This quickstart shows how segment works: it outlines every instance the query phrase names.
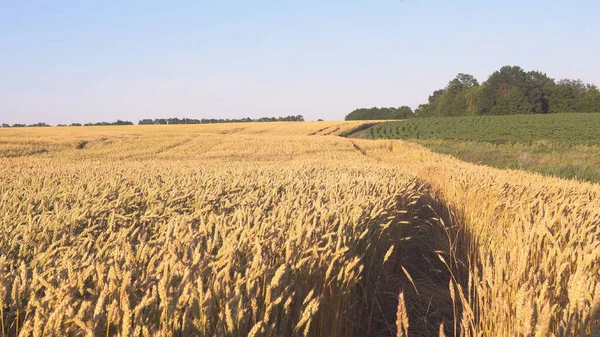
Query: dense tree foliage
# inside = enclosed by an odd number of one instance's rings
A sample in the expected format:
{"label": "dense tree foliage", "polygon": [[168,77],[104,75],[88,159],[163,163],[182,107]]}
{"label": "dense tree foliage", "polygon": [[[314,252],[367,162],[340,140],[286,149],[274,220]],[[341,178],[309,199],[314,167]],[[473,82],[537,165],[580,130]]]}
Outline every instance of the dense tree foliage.
{"label": "dense tree foliage", "polygon": [[1,125],[3,128],[14,127],[47,127],[51,126],[43,122],[38,122],[40,123],[30,124],[32,125],[20,124],[17,123],[12,125],[6,123],[2,123]]}
{"label": "dense tree foliage", "polygon": [[428,98],[427,103],[419,105],[413,114],[409,107],[405,106],[398,108],[364,108],[355,110],[346,116],[346,120],[405,119],[412,117],[435,117],[477,115],[540,114],[553,113],[586,112],[600,112],[600,90],[594,85],[584,83],[580,80],[573,80],[565,79],[557,81],[538,71],[531,71],[527,72],[517,66],[505,66],[490,75],[486,81],[480,84],[474,76],[467,74],[459,73],[445,88],[434,91]]}
{"label": "dense tree foliage", "polygon": [[407,106],[402,106],[398,108],[391,107],[387,107],[377,108],[379,107],[357,109],[352,112],[345,117],[346,120],[386,120],[405,119],[411,116],[413,112],[411,108]]}
{"label": "dense tree foliage", "polygon": [[560,80],[552,89],[552,94],[550,98],[550,111],[548,112],[555,113],[568,109],[574,112],[595,112],[600,111],[600,92],[596,86],[588,84],[584,84],[581,80]]}
{"label": "dense tree foliage", "polygon": [[50,125],[46,123],[42,122],[38,122],[40,123],[37,123],[29,125],[29,127],[49,127]]}
{"label": "dense tree foliage", "polygon": [[129,121],[124,121],[118,120],[115,122],[106,122],[88,123],[84,124],[84,126],[105,126],[124,125],[134,125],[133,123]]}
{"label": "dense tree foliage", "polygon": [[473,76],[465,74],[460,74],[448,84],[446,88],[435,91],[428,99],[428,103],[420,105],[415,111],[415,116],[426,117],[476,115],[498,115],[538,113],[536,114],[575,112],[600,112],[600,92],[596,86],[584,83],[579,80],[562,80],[556,81],[540,71],[531,71],[527,72],[517,66],[505,66],[491,75],[481,86]]}
{"label": "dense tree foliage", "polygon": [[304,121],[304,117],[301,115],[291,115],[293,116],[279,117],[264,117],[256,119],[249,118],[233,119],[210,119],[170,118],[148,119],[143,119],[138,122],[139,125],[166,124],[205,124],[228,123],[236,123],[259,122],[284,122],[289,121],[296,122],[300,122]]}

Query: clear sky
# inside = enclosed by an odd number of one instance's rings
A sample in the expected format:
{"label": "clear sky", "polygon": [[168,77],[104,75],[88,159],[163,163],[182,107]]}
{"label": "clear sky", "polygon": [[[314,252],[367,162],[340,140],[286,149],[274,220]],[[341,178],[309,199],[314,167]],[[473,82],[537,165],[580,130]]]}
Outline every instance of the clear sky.
{"label": "clear sky", "polygon": [[600,85],[600,0],[549,0],[521,1],[499,0],[402,0],[290,1],[286,0],[158,1],[143,0],[61,1],[0,0],[0,123],[49,123],[92,122],[164,117],[221,118],[303,115],[308,119],[341,119],[353,109],[360,107],[409,105],[414,108],[425,101],[432,91],[443,87],[459,72],[471,73],[481,81],[503,65],[518,65],[527,70],[540,70],[555,78],[577,78]]}

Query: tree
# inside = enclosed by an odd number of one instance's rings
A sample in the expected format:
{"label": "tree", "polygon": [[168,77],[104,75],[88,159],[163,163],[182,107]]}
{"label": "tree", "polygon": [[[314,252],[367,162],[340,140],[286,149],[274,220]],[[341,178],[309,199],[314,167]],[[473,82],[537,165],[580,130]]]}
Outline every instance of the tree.
{"label": "tree", "polygon": [[464,92],[464,98],[466,105],[466,110],[465,110],[467,115],[476,115],[480,113],[479,106],[480,97],[481,93],[481,86],[475,86],[470,88]]}
{"label": "tree", "polygon": [[[179,118],[175,117],[171,118],[143,119],[139,120],[137,124],[141,125],[168,124],[174,125],[179,124],[202,124],[225,123],[237,123],[260,122],[290,121],[295,122],[300,122],[304,121],[304,117],[301,115],[292,115],[284,117],[264,117],[256,119],[247,118],[235,119],[203,119]],[[131,123],[129,122],[117,121],[118,125],[131,125],[129,124],[122,124],[125,123]]]}
{"label": "tree", "polygon": [[549,110],[551,113],[572,112],[579,112],[583,111],[582,100],[589,88],[580,80],[561,79],[554,87],[549,102]]}
{"label": "tree", "polygon": [[346,116],[344,120],[392,120],[405,119],[410,117],[414,114],[411,108],[407,106],[402,106],[398,108],[388,107],[377,108],[377,107],[356,109]]}
{"label": "tree", "polygon": [[[499,101],[503,101],[502,103],[505,107],[507,100],[502,98],[510,95],[514,90],[518,89],[523,95],[526,91],[526,84],[528,75],[519,66],[505,66],[492,74],[485,83],[481,91],[479,110],[481,114],[492,114],[491,111]],[[503,107],[496,110],[496,112],[501,111],[505,111]]]}
{"label": "tree", "polygon": [[155,124],[154,121],[155,120],[149,119],[141,119],[143,120],[139,120],[138,125],[151,125]]}
{"label": "tree", "polygon": [[428,98],[428,103],[419,105],[419,106],[415,111],[415,116],[422,117],[430,117],[439,116],[439,108],[440,100],[444,93],[445,93],[445,89],[441,89],[433,92]]}
{"label": "tree", "polygon": [[84,126],[109,126],[128,125],[133,125],[133,123],[129,121],[126,121],[118,120],[115,122],[105,122],[89,123],[85,123]]}
{"label": "tree", "polygon": [[393,108],[383,108],[357,109],[347,116],[346,119],[391,119],[411,117],[427,117],[473,115],[534,113],[538,114],[568,112],[600,112],[600,92],[597,86],[584,83],[580,80],[561,80],[557,82],[545,73],[538,71],[525,71],[519,66],[504,66],[490,75],[487,80],[480,85],[475,77],[468,74],[460,73],[442,89],[434,91],[428,98],[427,103],[419,105],[417,109],[411,114],[402,113],[397,115],[398,111]]}
{"label": "tree", "polygon": [[556,82],[545,74],[538,71],[531,71],[527,73],[524,93],[531,105],[534,113],[549,113],[549,100]]}
{"label": "tree", "polygon": [[114,125],[132,125],[134,124],[130,121],[126,121],[118,120],[115,122],[109,124]]}
{"label": "tree", "polygon": [[526,96],[517,88],[513,88],[508,95],[504,95],[499,97],[494,105],[490,111],[490,114],[495,115],[523,114],[533,113],[533,106],[528,100]]}
{"label": "tree", "polygon": [[467,114],[468,107],[467,94],[471,89],[480,86],[474,76],[467,74],[459,73],[456,78],[449,82],[440,98],[437,116],[458,116]]}
{"label": "tree", "polygon": [[597,86],[592,85],[588,85],[586,91],[581,98],[580,103],[580,107],[582,112],[600,112],[600,91]]}
{"label": "tree", "polygon": [[411,107],[404,105],[397,109],[396,114],[394,119],[406,119],[412,117],[413,113],[413,111]]}

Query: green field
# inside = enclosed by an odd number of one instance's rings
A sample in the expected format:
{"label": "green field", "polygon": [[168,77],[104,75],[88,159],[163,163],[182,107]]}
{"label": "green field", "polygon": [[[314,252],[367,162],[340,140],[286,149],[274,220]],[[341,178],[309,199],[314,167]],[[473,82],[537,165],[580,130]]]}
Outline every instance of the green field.
{"label": "green field", "polygon": [[403,139],[416,142],[436,152],[452,155],[462,160],[501,168],[521,169],[564,178],[600,182],[600,114],[551,114],[545,115],[475,116],[413,119],[404,121],[380,123],[364,131],[360,136],[369,139]]}
{"label": "green field", "polygon": [[373,139],[432,139],[478,141],[493,143],[529,143],[542,140],[546,140],[568,144],[600,145],[600,114],[587,114],[576,114],[521,115],[495,116],[471,116],[412,119],[404,121],[380,123],[365,131],[364,138]]}

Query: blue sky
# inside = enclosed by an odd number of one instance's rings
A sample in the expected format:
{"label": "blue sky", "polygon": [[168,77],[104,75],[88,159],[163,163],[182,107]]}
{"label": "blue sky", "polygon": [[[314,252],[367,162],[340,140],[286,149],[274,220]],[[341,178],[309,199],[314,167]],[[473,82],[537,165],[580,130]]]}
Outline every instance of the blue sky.
{"label": "blue sky", "polygon": [[447,0],[249,1],[52,1],[0,0],[0,123],[58,123],[133,120],[162,117],[229,118],[294,115],[302,114],[308,119],[340,119],[357,107],[410,105],[414,108],[425,101],[432,91],[443,87],[459,72],[471,73],[483,82],[491,72],[505,65],[518,65],[527,70],[540,70],[555,78],[577,78],[600,85],[600,2],[589,0],[504,1]]}

